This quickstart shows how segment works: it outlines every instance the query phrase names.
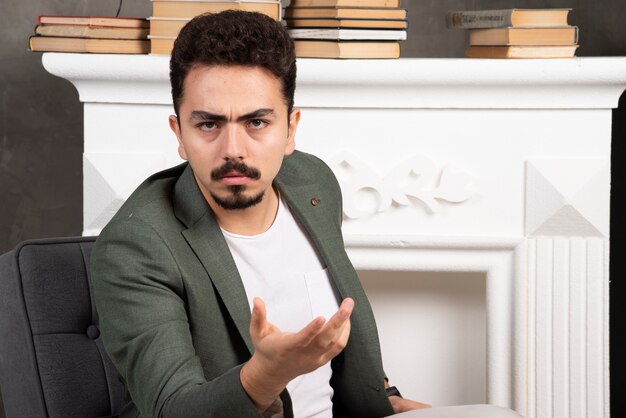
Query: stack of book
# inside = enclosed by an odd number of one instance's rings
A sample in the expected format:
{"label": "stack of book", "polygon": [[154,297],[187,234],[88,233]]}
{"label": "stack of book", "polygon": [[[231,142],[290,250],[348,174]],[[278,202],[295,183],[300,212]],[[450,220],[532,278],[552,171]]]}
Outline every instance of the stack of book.
{"label": "stack of book", "polygon": [[290,7],[285,8],[285,23],[294,41],[296,56],[303,58],[400,58],[400,41],[406,40],[407,18],[407,11],[401,8],[403,0],[291,0]]}
{"label": "stack of book", "polygon": [[507,9],[505,10],[470,11],[449,12],[446,17],[446,23],[449,28],[469,29],[469,46],[466,51],[466,56],[470,58],[568,58],[573,57],[578,46],[578,28],[574,26],[569,26],[567,20],[570,9]]}
{"label": "stack of book", "polygon": [[39,16],[35,31],[36,35],[29,37],[29,50],[34,51],[67,52],[113,53],[134,54],[145,54],[149,52],[148,27],[148,20],[141,18],[62,16]]}
{"label": "stack of book", "polygon": [[151,44],[150,54],[169,55],[173,47],[173,43],[182,27],[195,16],[205,13],[216,13],[226,10],[238,10],[259,12],[280,21],[282,10],[280,0],[151,0],[153,7],[152,16],[148,18],[150,22],[150,32],[149,37]]}

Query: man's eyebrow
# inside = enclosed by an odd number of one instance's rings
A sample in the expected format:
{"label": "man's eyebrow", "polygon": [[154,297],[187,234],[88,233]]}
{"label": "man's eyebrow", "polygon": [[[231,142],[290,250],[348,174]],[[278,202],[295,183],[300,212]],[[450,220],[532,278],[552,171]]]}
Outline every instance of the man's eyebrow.
{"label": "man's eyebrow", "polygon": [[274,111],[273,109],[265,108],[261,108],[238,117],[237,120],[239,122],[252,119],[269,116],[273,116],[274,115]]}
{"label": "man's eyebrow", "polygon": [[197,110],[191,112],[190,120],[206,120],[219,121],[223,121],[227,120],[226,116],[225,115],[215,114],[209,112]]}
{"label": "man's eyebrow", "polygon": [[[214,114],[209,112],[198,110],[196,110],[191,112],[190,120],[205,120],[218,121],[222,122],[227,120],[227,116],[220,114]],[[261,108],[240,116],[237,118],[237,122],[263,117],[270,116],[274,116],[274,110],[267,108]]]}

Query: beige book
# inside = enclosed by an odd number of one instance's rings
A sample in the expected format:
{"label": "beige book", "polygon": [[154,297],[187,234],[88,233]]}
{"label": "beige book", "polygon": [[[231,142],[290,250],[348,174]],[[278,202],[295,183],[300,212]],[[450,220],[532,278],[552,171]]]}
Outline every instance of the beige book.
{"label": "beige book", "polygon": [[163,18],[149,17],[150,25],[150,35],[157,36],[163,36],[176,37],[184,25],[190,21],[190,19],[184,18]]}
{"label": "beige book", "polygon": [[58,24],[73,25],[94,26],[117,27],[130,27],[147,28],[148,24],[147,20],[143,18],[120,17],[104,16],[55,16],[43,15],[38,17],[38,23],[43,24]]}
{"label": "beige book", "polygon": [[86,38],[115,39],[146,39],[150,29],[144,28],[126,28],[104,27],[99,27],[79,25],[58,25],[40,24],[35,29],[35,33],[44,36],[63,37]]}
{"label": "beige book", "polygon": [[470,46],[466,51],[466,57],[471,58],[569,58],[574,57],[578,45],[570,46]]}
{"label": "beige book", "polygon": [[402,0],[291,0],[290,5],[292,7],[333,7],[380,8],[399,8],[402,4]]}
{"label": "beige book", "polygon": [[549,27],[568,26],[567,19],[570,9],[500,9],[498,10],[456,11],[447,13],[446,18],[446,24],[448,28],[468,29],[483,28],[510,27]]}
{"label": "beige book", "polygon": [[169,36],[156,36],[150,35],[150,53],[157,55],[170,55],[173,48],[174,42],[176,38]]}
{"label": "beige book", "polygon": [[400,44],[397,42],[354,42],[350,41],[346,42],[338,41],[316,41],[299,40],[294,41],[295,47],[295,53],[298,58],[329,58],[352,59],[392,59],[399,58],[400,54]]}
{"label": "beige book", "polygon": [[196,16],[207,12],[216,13],[226,10],[239,10],[257,12],[267,15],[276,20],[280,20],[281,4],[277,2],[226,2],[196,1],[153,1],[153,17],[184,18],[192,18]]}
{"label": "beige book", "polygon": [[407,11],[404,9],[399,9],[349,8],[327,7],[323,8],[317,7],[299,7],[301,8],[287,7],[284,13],[285,18],[337,18],[360,19],[386,19],[407,20]]}
{"label": "beige book", "polygon": [[401,41],[406,40],[407,34],[406,30],[371,29],[351,29],[329,28],[302,28],[298,29],[287,29],[292,39],[307,39],[330,40],[355,40],[370,41],[374,40],[383,41]]}
{"label": "beige book", "polygon": [[53,52],[79,52],[102,53],[131,54],[147,54],[150,49],[150,42],[147,40],[130,40],[108,39],[71,38],[36,36],[32,36],[29,40],[29,46],[31,51]]}
{"label": "beige book", "polygon": [[318,28],[322,27],[327,28],[359,28],[382,29],[407,29],[407,21],[403,20],[376,20],[354,19],[285,19],[286,25],[289,27],[299,28],[297,27]]}
{"label": "beige book", "polygon": [[573,45],[578,43],[578,27],[563,27],[561,28],[505,28],[483,29],[474,29],[470,30],[469,40],[470,45],[544,45],[550,46],[563,45]]}

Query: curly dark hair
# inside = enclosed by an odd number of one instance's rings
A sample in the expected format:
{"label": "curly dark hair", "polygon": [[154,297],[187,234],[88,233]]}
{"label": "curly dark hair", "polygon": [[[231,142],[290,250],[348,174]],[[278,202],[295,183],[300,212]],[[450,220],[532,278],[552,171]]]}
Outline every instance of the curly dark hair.
{"label": "curly dark hair", "polygon": [[289,115],[293,109],[296,77],[296,65],[293,41],[282,24],[267,16],[259,13],[230,10],[214,14],[208,13],[195,17],[182,28],[174,44],[170,62],[170,78],[174,108],[177,116],[179,115],[179,106],[184,93],[184,81],[188,73],[195,65],[218,66],[237,66],[260,67],[267,69],[281,81],[282,93]]}

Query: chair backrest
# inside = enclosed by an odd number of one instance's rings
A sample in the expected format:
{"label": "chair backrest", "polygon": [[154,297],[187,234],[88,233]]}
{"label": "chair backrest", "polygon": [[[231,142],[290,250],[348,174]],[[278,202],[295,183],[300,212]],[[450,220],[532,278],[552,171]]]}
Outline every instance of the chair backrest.
{"label": "chair backrest", "polygon": [[0,256],[0,383],[7,418],[21,417],[38,418],[100,417],[117,415],[126,402],[124,386],[103,347],[96,324],[98,320],[89,279],[89,256],[95,237],[79,237],[29,241],[25,242],[12,251]]}

